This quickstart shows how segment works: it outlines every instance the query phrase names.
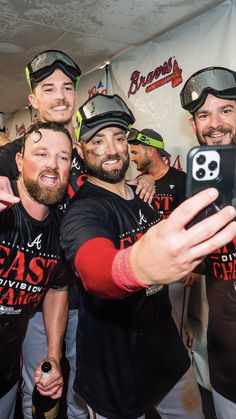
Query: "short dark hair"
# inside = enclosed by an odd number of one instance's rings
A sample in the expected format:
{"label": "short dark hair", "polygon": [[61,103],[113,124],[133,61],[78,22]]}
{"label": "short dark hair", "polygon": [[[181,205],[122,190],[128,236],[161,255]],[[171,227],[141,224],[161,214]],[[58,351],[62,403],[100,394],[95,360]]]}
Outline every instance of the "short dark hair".
{"label": "short dark hair", "polygon": [[68,130],[63,124],[55,122],[51,122],[47,121],[47,122],[38,121],[30,126],[27,131],[23,138],[22,144],[21,153],[24,154],[25,148],[25,144],[27,139],[33,132],[38,133],[39,136],[37,141],[34,142],[36,142],[40,141],[42,137],[42,133],[38,130],[43,129],[45,129],[52,130],[56,132],[60,132],[64,133],[67,136],[70,141],[71,146],[73,142],[70,134]]}

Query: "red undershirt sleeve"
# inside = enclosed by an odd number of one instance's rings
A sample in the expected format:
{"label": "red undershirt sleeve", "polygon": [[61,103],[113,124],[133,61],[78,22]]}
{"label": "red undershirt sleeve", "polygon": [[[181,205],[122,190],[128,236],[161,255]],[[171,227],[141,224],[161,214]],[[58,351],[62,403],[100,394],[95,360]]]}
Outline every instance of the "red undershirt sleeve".
{"label": "red undershirt sleeve", "polygon": [[140,284],[131,269],[129,262],[129,254],[132,247],[122,250],[116,249],[112,241],[106,238],[99,237],[99,238],[90,239],[80,247],[75,257],[75,267],[83,284],[84,288],[88,291],[96,294],[104,298],[113,299],[118,299],[126,297],[132,293],[140,290],[146,286],[141,284]]}

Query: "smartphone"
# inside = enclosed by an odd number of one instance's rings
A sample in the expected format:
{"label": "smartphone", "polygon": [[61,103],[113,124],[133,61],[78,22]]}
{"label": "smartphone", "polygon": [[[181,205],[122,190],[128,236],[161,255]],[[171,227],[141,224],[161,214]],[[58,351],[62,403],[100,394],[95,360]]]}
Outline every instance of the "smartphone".
{"label": "smartphone", "polygon": [[187,156],[187,173],[186,196],[190,197],[207,188],[212,187],[218,189],[219,195],[215,202],[199,213],[191,223],[191,225],[215,213],[227,205],[232,205],[236,208],[236,145],[223,145],[219,146],[198,146],[190,150]]}

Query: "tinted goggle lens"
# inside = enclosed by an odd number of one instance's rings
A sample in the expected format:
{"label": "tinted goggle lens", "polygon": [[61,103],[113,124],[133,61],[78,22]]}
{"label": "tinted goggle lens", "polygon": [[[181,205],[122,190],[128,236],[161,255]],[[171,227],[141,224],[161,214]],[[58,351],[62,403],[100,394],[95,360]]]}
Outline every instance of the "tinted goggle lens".
{"label": "tinted goggle lens", "polygon": [[226,90],[231,89],[236,87],[235,73],[229,70],[223,69],[208,69],[210,70],[197,73],[190,78],[185,84],[180,94],[181,101],[182,107],[187,108],[193,101],[197,101],[202,95],[206,90],[212,90],[220,92]]}
{"label": "tinted goggle lens", "polygon": [[59,51],[52,51],[48,52],[45,52],[35,57],[29,65],[29,69],[30,73],[34,73],[45,68],[46,67],[52,66],[56,61],[61,62],[68,66],[72,67],[80,73],[80,69],[72,59]]}
{"label": "tinted goggle lens", "polygon": [[127,139],[129,141],[127,142],[136,141],[139,133],[139,131],[134,128],[133,128],[129,131]]}
{"label": "tinted goggle lens", "polygon": [[130,109],[126,105],[123,101],[118,95],[110,96],[99,94],[85,103],[85,104],[80,107],[80,112],[82,116],[83,121],[86,125],[90,122],[96,121],[96,120],[109,115],[112,116],[125,117],[133,124],[135,119]]}

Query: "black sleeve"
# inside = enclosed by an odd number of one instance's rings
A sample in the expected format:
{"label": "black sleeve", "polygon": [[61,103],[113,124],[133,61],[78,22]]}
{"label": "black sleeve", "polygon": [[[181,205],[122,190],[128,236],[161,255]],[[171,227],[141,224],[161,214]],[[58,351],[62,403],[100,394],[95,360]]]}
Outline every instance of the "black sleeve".
{"label": "black sleeve", "polygon": [[18,176],[19,173],[16,164],[15,159],[16,153],[20,151],[21,149],[23,137],[19,139],[17,139],[12,142],[0,147],[0,176],[7,176],[8,178],[12,180],[16,180]]}
{"label": "black sleeve", "polygon": [[49,281],[49,288],[58,289],[68,286],[71,287],[73,284],[73,274],[68,262],[65,259],[63,254],[60,261],[57,265],[55,269],[54,269]]}

